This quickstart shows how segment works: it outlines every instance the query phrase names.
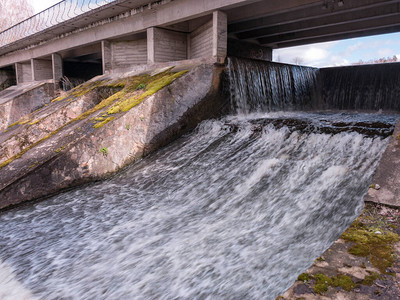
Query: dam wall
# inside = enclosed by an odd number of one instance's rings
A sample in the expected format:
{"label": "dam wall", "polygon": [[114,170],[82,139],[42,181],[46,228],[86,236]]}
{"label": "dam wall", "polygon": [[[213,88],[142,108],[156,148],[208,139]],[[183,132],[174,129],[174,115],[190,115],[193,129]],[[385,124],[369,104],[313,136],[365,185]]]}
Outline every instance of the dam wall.
{"label": "dam wall", "polygon": [[325,68],[320,69],[321,93],[324,109],[353,110],[369,110],[376,111],[380,110],[389,111],[400,111],[400,63],[388,63],[386,64],[362,65],[341,67]]}

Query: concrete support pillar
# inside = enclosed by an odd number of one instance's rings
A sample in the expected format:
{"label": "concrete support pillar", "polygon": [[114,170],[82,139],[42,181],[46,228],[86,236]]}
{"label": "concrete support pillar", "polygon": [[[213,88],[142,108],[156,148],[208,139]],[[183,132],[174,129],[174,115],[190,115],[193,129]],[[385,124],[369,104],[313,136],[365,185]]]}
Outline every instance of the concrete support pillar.
{"label": "concrete support pillar", "polygon": [[57,53],[53,53],[55,54],[52,54],[52,77],[54,81],[54,84],[57,86],[60,80],[63,76],[63,63],[61,55]]}
{"label": "concrete support pillar", "polygon": [[227,18],[226,14],[220,11],[213,11],[213,38],[212,55],[220,62],[224,62],[227,55]]}
{"label": "concrete support pillar", "polygon": [[32,81],[36,81],[52,79],[53,77],[53,73],[52,60],[42,59],[31,59],[31,66],[32,72],[31,70],[32,76]]}
{"label": "concrete support pillar", "polygon": [[148,64],[151,64],[155,62],[155,40],[154,42],[155,36],[155,28],[153,27],[147,29],[147,60]]}
{"label": "concrete support pillar", "polygon": [[19,63],[15,63],[15,67],[16,79],[17,85],[23,82],[22,73],[22,65]]}
{"label": "concrete support pillar", "polygon": [[32,81],[32,72],[31,61],[27,61],[29,62],[25,62],[17,63],[15,64],[16,76],[17,85],[18,84],[22,84],[20,83],[28,82]]}
{"label": "concrete support pillar", "polygon": [[164,62],[184,60],[188,58],[187,53],[187,33],[178,32],[159,28],[152,27],[147,29],[147,45],[148,63]]}
{"label": "concrete support pillar", "polygon": [[108,41],[104,40],[101,42],[102,56],[102,62],[103,74],[111,72],[112,68],[112,54],[111,43]]}

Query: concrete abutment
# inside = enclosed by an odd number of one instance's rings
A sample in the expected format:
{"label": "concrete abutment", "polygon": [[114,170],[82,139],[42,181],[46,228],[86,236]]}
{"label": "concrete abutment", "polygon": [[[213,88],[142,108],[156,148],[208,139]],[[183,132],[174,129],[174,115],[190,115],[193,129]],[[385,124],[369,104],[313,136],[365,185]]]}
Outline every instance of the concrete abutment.
{"label": "concrete abutment", "polygon": [[202,58],[214,58],[216,61],[223,62],[227,54],[227,18],[225,13],[216,10],[212,14],[192,20],[179,23],[164,27],[148,27],[145,32],[123,37],[113,40],[105,40],[101,42],[102,48],[102,63],[103,73],[115,72],[141,65],[150,64],[179,61]]}

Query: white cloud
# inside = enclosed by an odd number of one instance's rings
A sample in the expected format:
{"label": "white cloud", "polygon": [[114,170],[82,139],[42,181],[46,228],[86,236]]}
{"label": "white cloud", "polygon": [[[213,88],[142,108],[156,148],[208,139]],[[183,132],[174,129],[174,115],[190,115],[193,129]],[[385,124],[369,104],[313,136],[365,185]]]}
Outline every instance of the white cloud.
{"label": "white cloud", "polygon": [[354,52],[352,51],[356,51],[360,49],[365,46],[363,42],[359,42],[357,43],[352,45],[346,48],[348,49],[345,50],[349,51]]}
{"label": "white cloud", "polygon": [[275,61],[279,57],[280,62],[290,63],[294,63],[300,61],[304,65],[319,67],[325,66],[330,59],[331,53],[330,49],[338,42],[326,42],[328,43],[323,43],[308,45],[293,47],[289,48],[277,49],[273,51]]}
{"label": "white cloud", "polygon": [[325,49],[319,47],[315,47],[315,46],[306,50],[303,57],[306,61],[321,60],[327,58],[329,54],[329,53],[330,52]]}
{"label": "white cloud", "polygon": [[395,52],[393,49],[387,48],[382,48],[384,49],[379,49],[377,53],[378,53],[378,57],[380,58],[385,57],[392,57]]}
{"label": "white cloud", "polygon": [[[357,62],[361,60],[366,61],[389,57],[393,57],[398,50],[393,50],[399,48],[400,44],[400,33],[396,34],[372,36],[363,38],[345,40],[333,42],[315,44],[274,50],[274,58],[279,57],[280,62],[291,63],[291,64],[298,63],[309,66],[318,67],[339,66],[348,65]],[[400,61],[400,54],[397,55]]]}

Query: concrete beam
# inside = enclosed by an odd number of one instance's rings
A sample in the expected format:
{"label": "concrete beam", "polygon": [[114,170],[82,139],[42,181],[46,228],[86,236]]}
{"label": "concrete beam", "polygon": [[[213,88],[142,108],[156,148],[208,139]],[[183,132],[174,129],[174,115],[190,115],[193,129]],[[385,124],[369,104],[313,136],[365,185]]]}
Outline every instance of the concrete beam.
{"label": "concrete beam", "polygon": [[335,36],[335,35],[352,33],[359,32],[365,32],[374,30],[379,29],[384,31],[386,27],[392,27],[396,25],[400,25],[400,20],[399,15],[392,15],[387,17],[381,17],[373,19],[368,22],[365,22],[357,20],[343,24],[327,26],[323,28],[313,29],[293,32],[285,34],[262,38],[258,40],[260,44],[265,46],[272,45],[279,43],[298,41],[306,40],[313,38]]}
{"label": "concrete beam", "polygon": [[[60,22],[40,32],[15,41],[11,44],[0,46],[0,53],[2,54],[29,46],[30,45],[39,43],[43,41],[57,37],[59,35],[64,34],[76,29],[82,28],[91,24],[117,15],[125,12],[133,8],[137,8],[154,2],[154,0],[116,0],[101,6],[81,14],[77,16],[62,22],[58,18],[57,22]],[[39,18],[39,23],[43,19],[48,17],[45,12]]]}
{"label": "concrete beam", "polygon": [[109,23],[69,35],[61,39],[51,41],[31,49],[14,52],[0,57],[0,67],[8,65],[24,60],[40,57],[65,50],[80,47],[98,42],[102,40],[107,40],[123,36],[141,32],[145,32],[147,28],[166,26],[211,14],[215,11],[221,9],[226,9],[254,2],[250,0],[216,0],[212,1],[206,0],[176,0],[167,4],[159,6],[139,14],[134,15]]}
{"label": "concrete beam", "polygon": [[117,20],[113,22],[72,34],[61,39],[55,40],[33,48],[28,50],[17,51],[0,57],[0,67],[12,64],[20,61],[43,56],[69,49],[75,48],[105,40],[107,40],[122,36],[146,31],[146,29],[151,27],[166,26],[185,21],[209,14],[219,9],[232,7],[245,4],[253,1],[235,0],[217,0],[213,1],[205,0],[176,0],[169,3],[144,12],[140,14],[133,15],[126,18]]}
{"label": "concrete beam", "polygon": [[341,14],[325,15],[306,20],[288,23],[289,24],[274,25],[237,34],[238,39],[253,39],[284,34],[296,31],[322,28],[335,25],[340,25],[349,23],[353,23],[357,21],[362,22],[367,26],[367,21],[368,22],[376,18],[381,18],[393,16],[399,16],[399,3],[393,4],[394,3],[384,6],[360,9],[359,11],[343,12]]}
{"label": "concrete beam", "polygon": [[346,33],[332,34],[334,35],[316,37],[312,37],[299,40],[294,40],[276,43],[267,45],[274,49],[279,48],[283,48],[296,46],[309,44],[326,42],[331,41],[354,38],[363,37],[374,35],[385,34],[391,33],[400,32],[400,25],[393,26],[388,27],[369,30],[360,30]]}
{"label": "concrete beam", "polygon": [[284,12],[288,12],[296,10],[304,6],[307,7],[314,7],[312,6],[322,7],[323,1],[319,0],[296,0],[274,1],[264,0],[262,1],[258,1],[250,5],[243,7],[230,9],[226,7],[224,10],[229,17],[229,23],[231,24],[248,20],[251,20],[275,14]]}
{"label": "concrete beam", "polygon": [[233,23],[230,21],[228,28],[228,33],[238,33],[278,25],[288,24],[311,20],[330,16],[335,16],[345,13],[343,12],[349,13],[356,12],[361,9],[372,8],[379,8],[380,6],[393,5],[398,5],[398,0],[359,0],[357,1],[344,1],[343,6],[335,6],[335,10],[327,9],[323,10],[321,5],[308,6],[299,8],[294,11],[286,12],[278,12],[268,16],[245,21]]}

